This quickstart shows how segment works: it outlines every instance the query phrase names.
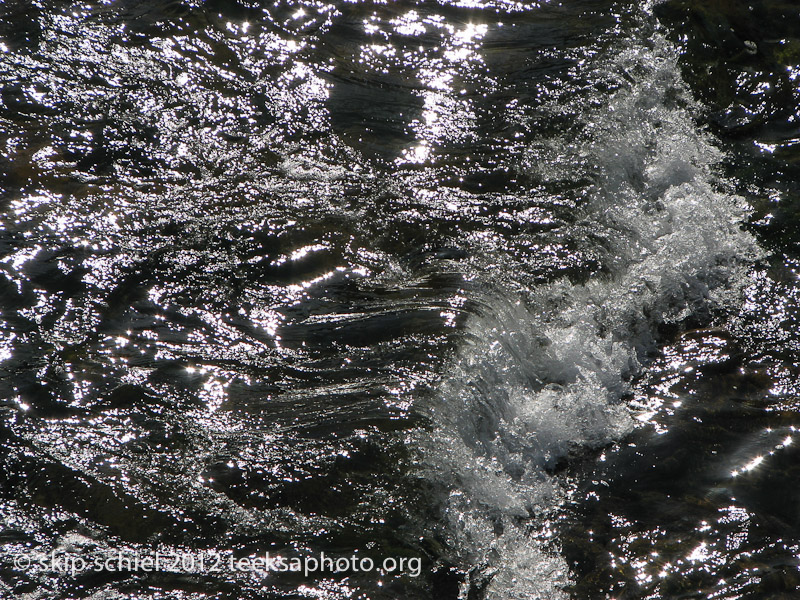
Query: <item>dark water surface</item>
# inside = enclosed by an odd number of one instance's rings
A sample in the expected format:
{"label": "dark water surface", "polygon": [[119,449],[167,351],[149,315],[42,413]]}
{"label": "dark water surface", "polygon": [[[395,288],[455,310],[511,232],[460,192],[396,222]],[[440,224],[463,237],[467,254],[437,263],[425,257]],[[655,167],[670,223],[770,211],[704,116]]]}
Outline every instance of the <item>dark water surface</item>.
{"label": "dark water surface", "polygon": [[[503,1],[373,2],[172,0],[0,1],[0,598],[316,598],[327,599],[794,598],[800,582],[800,360],[800,36],[800,11],[789,2],[509,2]],[[267,554],[418,560],[418,571],[297,573],[233,568],[228,561]],[[52,558],[91,560],[157,552],[224,558],[221,568],[65,571]]]}

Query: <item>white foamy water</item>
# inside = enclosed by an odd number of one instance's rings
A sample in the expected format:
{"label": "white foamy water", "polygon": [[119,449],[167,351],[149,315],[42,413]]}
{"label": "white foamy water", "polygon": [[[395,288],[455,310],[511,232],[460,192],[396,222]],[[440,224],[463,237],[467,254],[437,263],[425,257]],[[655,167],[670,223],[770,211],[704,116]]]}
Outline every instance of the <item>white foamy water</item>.
{"label": "white foamy water", "polygon": [[[486,293],[476,300],[483,309],[469,319],[465,344],[446,373],[437,398],[428,408],[436,430],[422,441],[425,475],[444,487],[447,537],[456,561],[472,571],[462,593],[483,588],[486,598],[560,598],[571,575],[549,524],[568,491],[553,469],[573,453],[599,448],[623,437],[633,429],[633,419],[624,399],[632,381],[658,346],[657,328],[664,323],[677,323],[737,301],[739,286],[758,250],[753,238],[739,228],[747,212],[743,200],[727,193],[711,171],[722,155],[691,118],[695,107],[680,77],[675,52],[658,33],[639,31],[640,39],[622,39],[615,54],[575,68],[578,76],[620,85],[614,93],[589,99],[582,90],[565,105],[545,108],[575,113],[577,137],[545,140],[528,165],[545,182],[590,176],[593,182],[574,231],[591,233],[580,238],[601,260],[604,268],[579,285],[563,278],[547,285],[535,285],[520,271],[508,281],[473,273]],[[495,254],[486,260],[501,267],[488,273],[503,273],[504,256]]]}

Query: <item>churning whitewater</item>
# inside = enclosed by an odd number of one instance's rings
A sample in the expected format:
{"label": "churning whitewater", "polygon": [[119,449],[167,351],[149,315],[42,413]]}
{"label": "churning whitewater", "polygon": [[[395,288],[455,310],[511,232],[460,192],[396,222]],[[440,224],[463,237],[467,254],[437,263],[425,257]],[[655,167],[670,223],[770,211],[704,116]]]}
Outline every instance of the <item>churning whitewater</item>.
{"label": "churning whitewater", "polygon": [[487,274],[466,273],[479,309],[469,318],[467,342],[447,370],[437,398],[426,408],[436,426],[431,439],[420,438],[426,476],[442,483],[448,537],[462,566],[473,565],[461,593],[466,599],[473,589],[492,599],[568,598],[563,589],[571,580],[569,564],[559,555],[559,540],[553,538],[552,521],[568,495],[569,484],[557,475],[561,461],[619,440],[634,429],[636,414],[626,403],[633,381],[657,350],[659,326],[699,320],[722,306],[738,303],[749,266],[760,252],[752,236],[741,229],[748,210],[742,199],[726,191],[729,186],[713,172],[722,156],[710,136],[695,125],[696,106],[681,79],[675,50],[652,25],[652,16],[642,15],[642,25],[616,43],[609,55],[599,54],[575,68],[574,78],[602,82],[614,92],[602,98],[589,89],[541,108],[573,121],[568,130],[534,145],[521,169],[534,170],[545,181],[567,180],[583,186],[580,216],[567,234],[599,261],[598,271],[584,281],[566,277],[540,284],[519,264],[488,246],[475,250],[491,268]]}
{"label": "churning whitewater", "polygon": [[[790,597],[800,586],[800,229],[800,13],[781,0],[748,3],[503,0],[107,0],[0,2],[0,364],[0,597],[95,599],[544,600]],[[110,568],[118,557],[155,555],[210,558],[176,569]],[[267,556],[305,566],[325,555],[343,569],[278,571],[253,567]]]}

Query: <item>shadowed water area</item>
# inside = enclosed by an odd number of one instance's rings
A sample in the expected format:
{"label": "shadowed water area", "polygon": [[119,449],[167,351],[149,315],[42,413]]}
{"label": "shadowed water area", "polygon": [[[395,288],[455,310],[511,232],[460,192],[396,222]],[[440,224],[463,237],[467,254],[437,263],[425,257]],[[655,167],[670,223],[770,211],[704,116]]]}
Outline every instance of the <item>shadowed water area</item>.
{"label": "shadowed water area", "polygon": [[[800,203],[800,11],[786,2],[529,2],[483,1],[389,2],[122,0],[89,2],[0,0],[0,598],[393,599],[793,598],[800,583],[799,467]],[[228,559],[319,557],[419,560],[419,569],[303,573],[234,568]],[[65,570],[52,557],[92,560],[158,552],[208,557],[202,568]]]}

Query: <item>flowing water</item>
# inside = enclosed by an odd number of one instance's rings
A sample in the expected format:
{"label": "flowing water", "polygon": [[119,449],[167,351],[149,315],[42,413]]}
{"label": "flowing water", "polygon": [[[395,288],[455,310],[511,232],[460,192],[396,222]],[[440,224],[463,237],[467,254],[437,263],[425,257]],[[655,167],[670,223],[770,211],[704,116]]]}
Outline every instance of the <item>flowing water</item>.
{"label": "flowing water", "polygon": [[[800,186],[800,11],[778,0],[733,6],[688,0],[533,2],[441,0],[434,2],[358,2],[230,0],[0,1],[0,587],[2,598],[317,598],[332,599],[791,598],[800,584],[800,472],[798,468],[800,309]],[[407,568],[304,573],[236,567],[266,553],[287,558],[354,557],[385,566],[388,556]],[[111,568],[118,556],[151,556],[156,552],[208,560],[180,568]],[[102,569],[72,567],[109,559]]]}

